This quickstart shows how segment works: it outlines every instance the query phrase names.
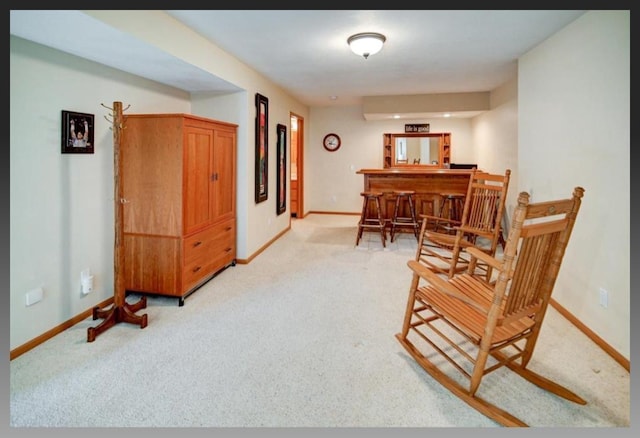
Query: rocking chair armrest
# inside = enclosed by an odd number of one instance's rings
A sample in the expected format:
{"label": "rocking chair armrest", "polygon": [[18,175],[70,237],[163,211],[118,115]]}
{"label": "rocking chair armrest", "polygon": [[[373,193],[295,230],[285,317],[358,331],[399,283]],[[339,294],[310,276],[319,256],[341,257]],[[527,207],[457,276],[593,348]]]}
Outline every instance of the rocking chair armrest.
{"label": "rocking chair armrest", "polygon": [[477,228],[475,227],[471,227],[467,225],[460,225],[455,228],[465,233],[468,233],[473,234],[477,236],[481,236],[489,238],[491,237],[491,233]]}
{"label": "rocking chair armrest", "polygon": [[415,260],[410,260],[406,263],[412,271],[435,286],[441,288],[445,288],[449,287],[446,280],[426,266],[422,264]]}
{"label": "rocking chair armrest", "polygon": [[419,214],[419,217],[422,219],[432,220],[436,220],[440,218],[439,217],[431,215],[425,214]]}
{"label": "rocking chair armrest", "polygon": [[502,262],[498,260],[494,257],[488,254],[480,249],[476,247],[470,247],[465,249],[472,257],[477,259],[500,271],[502,270]]}
{"label": "rocking chair armrest", "polygon": [[425,219],[429,222],[434,222],[451,224],[452,225],[461,225],[462,222],[458,220],[446,218],[442,218],[442,217],[424,214],[419,214],[419,217],[424,220]]}
{"label": "rocking chair armrest", "polygon": [[481,306],[470,298],[460,292],[446,280],[436,273],[427,267],[415,260],[409,260],[407,263],[414,273],[431,284],[436,289],[440,292],[460,300],[485,314],[487,313],[487,309]]}

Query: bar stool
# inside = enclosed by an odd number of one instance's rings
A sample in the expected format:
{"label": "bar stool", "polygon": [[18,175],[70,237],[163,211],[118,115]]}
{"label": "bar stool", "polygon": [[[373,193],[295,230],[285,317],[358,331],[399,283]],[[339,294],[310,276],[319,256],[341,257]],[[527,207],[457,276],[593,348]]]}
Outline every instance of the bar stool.
{"label": "bar stool", "polygon": [[392,192],[395,197],[395,203],[393,216],[391,220],[390,240],[393,242],[395,237],[396,228],[402,229],[411,228],[416,239],[419,239],[419,234],[420,226],[416,218],[416,213],[413,198],[415,194],[415,191],[409,190],[396,190]]}
{"label": "bar stool", "polygon": [[383,192],[368,191],[364,191],[359,194],[363,197],[363,206],[360,220],[358,224],[358,230],[356,242],[357,247],[364,231],[378,231],[380,234],[383,247],[386,247],[386,241],[385,222],[382,216],[382,213],[380,200],[383,196]]}
{"label": "bar stool", "polygon": [[[440,195],[442,200],[440,208],[439,217],[443,219],[458,221],[462,220],[462,215],[464,207],[465,195],[460,194],[442,193]],[[435,228],[436,232],[440,228],[450,234],[455,234],[455,225],[457,225],[447,221],[443,221],[442,223],[438,222]]]}

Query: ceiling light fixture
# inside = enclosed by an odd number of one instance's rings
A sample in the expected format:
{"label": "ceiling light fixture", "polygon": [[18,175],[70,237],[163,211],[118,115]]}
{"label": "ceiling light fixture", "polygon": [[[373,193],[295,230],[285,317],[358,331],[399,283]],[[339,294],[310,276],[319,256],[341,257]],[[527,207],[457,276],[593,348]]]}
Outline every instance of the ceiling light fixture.
{"label": "ceiling light fixture", "polygon": [[386,40],[385,36],[379,33],[366,32],[364,33],[360,33],[350,36],[347,41],[352,51],[356,54],[362,56],[366,59],[371,55],[377,53],[381,50],[383,45]]}

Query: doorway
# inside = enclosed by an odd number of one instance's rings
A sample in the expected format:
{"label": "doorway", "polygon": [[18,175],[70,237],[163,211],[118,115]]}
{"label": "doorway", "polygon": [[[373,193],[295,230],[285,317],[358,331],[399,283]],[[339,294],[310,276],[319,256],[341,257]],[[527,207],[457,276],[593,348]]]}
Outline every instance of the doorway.
{"label": "doorway", "polygon": [[304,189],[303,167],[304,119],[294,113],[290,113],[290,130],[291,134],[290,141],[291,146],[290,151],[291,160],[290,185],[290,207],[291,217],[296,218],[304,218]]}

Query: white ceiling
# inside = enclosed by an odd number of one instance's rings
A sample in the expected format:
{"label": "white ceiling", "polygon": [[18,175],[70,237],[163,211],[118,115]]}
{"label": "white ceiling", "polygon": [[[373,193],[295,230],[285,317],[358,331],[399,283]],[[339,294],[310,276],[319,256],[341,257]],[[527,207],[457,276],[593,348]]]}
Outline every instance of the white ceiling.
{"label": "white ceiling", "polygon": [[[361,103],[363,96],[397,95],[489,91],[516,76],[518,58],[585,12],[572,10],[314,10],[176,10],[166,12],[273,81],[309,106],[350,105]],[[17,36],[190,92],[225,92],[237,90],[236,86],[77,10],[11,10],[10,33]],[[346,39],[357,32],[380,32],[388,38],[381,52],[366,59],[350,52]]]}

